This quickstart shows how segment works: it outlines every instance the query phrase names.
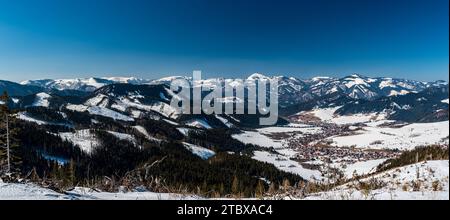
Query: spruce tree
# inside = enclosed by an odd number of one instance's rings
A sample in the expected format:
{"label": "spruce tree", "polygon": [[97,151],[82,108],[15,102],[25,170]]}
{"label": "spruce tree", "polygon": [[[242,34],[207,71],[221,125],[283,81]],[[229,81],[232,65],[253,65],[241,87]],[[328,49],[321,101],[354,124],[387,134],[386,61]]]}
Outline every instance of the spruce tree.
{"label": "spruce tree", "polygon": [[262,198],[263,198],[265,191],[265,189],[264,184],[262,180],[259,180],[256,188],[255,195],[256,197],[261,199]]}
{"label": "spruce tree", "polygon": [[234,195],[238,195],[240,191],[239,182],[237,176],[234,176],[232,183],[232,192]]}
{"label": "spruce tree", "polygon": [[286,192],[287,191],[290,189],[291,185],[289,180],[288,179],[284,179],[283,184],[283,188]]}
{"label": "spruce tree", "polygon": [[8,136],[7,131],[6,119],[7,111],[7,102],[8,96],[6,90],[0,97],[0,173],[7,172],[8,172],[8,170],[7,165],[4,164],[8,164],[8,149],[9,151],[7,140]]}
{"label": "spruce tree", "polygon": [[0,164],[1,170],[5,173],[9,175],[17,171],[21,162],[20,157],[20,151],[17,139],[16,138],[18,131],[18,129],[14,127],[16,120],[13,116],[8,106],[9,104],[9,94],[5,91],[0,97],[1,104],[0,107]]}
{"label": "spruce tree", "polygon": [[276,192],[276,184],[275,186],[274,182],[272,182],[269,187],[269,192],[267,192],[271,195],[274,195]]}
{"label": "spruce tree", "polygon": [[76,180],[75,171],[75,163],[73,159],[71,159],[68,165],[68,173],[69,183],[71,186],[75,185]]}

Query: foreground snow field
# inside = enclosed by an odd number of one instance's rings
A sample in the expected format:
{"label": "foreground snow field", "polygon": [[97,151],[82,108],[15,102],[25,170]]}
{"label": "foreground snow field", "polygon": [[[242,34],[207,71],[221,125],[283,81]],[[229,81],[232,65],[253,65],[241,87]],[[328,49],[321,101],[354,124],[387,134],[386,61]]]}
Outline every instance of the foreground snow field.
{"label": "foreground snow field", "polygon": [[113,193],[105,192],[98,192],[91,189],[78,187],[70,191],[65,192],[64,194],[56,192],[52,190],[40,187],[34,184],[28,183],[24,184],[12,183],[6,183],[0,182],[0,200],[191,200],[200,199],[200,197],[166,193],[142,192]]}
{"label": "foreground snow field", "polygon": [[352,190],[341,190],[335,191],[327,192],[305,198],[304,200],[449,200],[449,191],[441,192],[428,191],[424,192],[408,192],[396,190],[374,190],[367,194],[364,192]]}
{"label": "foreground snow field", "polygon": [[58,193],[49,189],[46,189],[33,184],[16,184],[4,183],[0,181],[0,200],[67,200],[72,198],[69,196]]}
{"label": "foreground snow field", "polygon": [[[427,161],[402,167],[396,168],[365,178],[358,181],[354,181],[338,187],[332,190],[315,194],[307,197],[306,199],[317,200],[328,199],[337,200],[365,200],[369,199],[380,200],[414,200],[418,199],[425,200],[449,200],[449,160],[438,160],[436,161]],[[361,189],[360,183],[369,183],[374,180],[378,186],[377,189]]]}
{"label": "foreground snow field", "polygon": [[[284,199],[326,200],[414,200],[418,199],[423,200],[449,200],[449,160],[439,160],[437,161],[428,161],[392,169],[360,180],[351,182],[335,188],[329,191],[312,194],[305,198],[285,197]],[[29,183],[24,184],[12,183],[4,183],[0,181],[0,200],[191,200],[206,199],[198,196],[167,193],[157,193],[145,191],[109,193],[97,191],[87,188],[78,187],[63,194]],[[363,189],[358,185],[361,183],[368,183],[375,180],[380,187],[372,190],[368,189]]]}

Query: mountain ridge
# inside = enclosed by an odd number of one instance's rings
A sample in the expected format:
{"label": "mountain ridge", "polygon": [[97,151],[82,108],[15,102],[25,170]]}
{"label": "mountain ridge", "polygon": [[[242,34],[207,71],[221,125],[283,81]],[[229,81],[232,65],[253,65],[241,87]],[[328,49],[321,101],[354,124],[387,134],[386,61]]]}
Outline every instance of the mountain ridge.
{"label": "mountain ridge", "polygon": [[[402,95],[413,92],[418,92],[430,86],[444,84],[448,85],[448,83],[442,80],[431,82],[426,82],[414,80],[386,77],[367,77],[360,74],[354,74],[340,78],[328,77],[327,76],[313,77],[309,79],[302,79],[294,77],[284,76],[269,76],[259,73],[255,73],[246,78],[248,80],[272,80],[277,79],[280,87],[280,93],[293,93],[299,99],[291,100],[281,100],[280,104],[288,104],[293,101],[306,101],[314,96],[321,96],[332,93],[340,92],[357,99],[373,99],[382,96],[387,96]],[[32,80],[23,81],[19,84],[24,85],[28,85],[40,87],[48,89],[64,90],[69,89],[87,92],[91,92],[103,86],[118,83],[125,83],[138,85],[143,84],[167,84],[176,79],[184,79],[192,83],[192,77],[176,76],[171,76],[153,80],[145,79],[141,79],[134,77],[112,77],[64,79],[50,80],[52,79]],[[225,78],[211,78],[207,79],[202,79],[203,84],[213,82],[223,82]]]}

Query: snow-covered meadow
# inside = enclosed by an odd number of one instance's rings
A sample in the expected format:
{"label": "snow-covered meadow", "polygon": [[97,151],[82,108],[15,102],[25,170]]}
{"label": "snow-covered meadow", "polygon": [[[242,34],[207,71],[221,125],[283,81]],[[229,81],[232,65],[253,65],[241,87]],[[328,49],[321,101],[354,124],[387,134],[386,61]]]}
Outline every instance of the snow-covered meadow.
{"label": "snow-covered meadow", "polygon": [[448,143],[449,131],[449,121],[442,121],[444,122],[428,123],[415,123],[404,126],[398,128],[373,126],[369,125],[364,127],[353,135],[329,137],[329,138],[333,143],[332,145],[340,147],[347,146],[355,146],[359,148],[372,149],[390,149],[411,150],[418,146],[421,146],[435,144]]}
{"label": "snow-covered meadow", "polygon": [[258,145],[264,147],[270,148],[272,147],[277,149],[286,147],[286,143],[287,139],[278,138],[274,138],[271,136],[275,136],[278,134],[285,134],[296,135],[296,136],[304,134],[312,134],[320,132],[322,128],[301,124],[291,124],[291,126],[281,127],[270,127],[262,128],[251,131],[243,131],[242,133],[233,135],[233,139],[234,138],[244,143],[249,144],[253,144]]}
{"label": "snow-covered meadow", "polygon": [[307,115],[312,116],[317,119],[323,122],[328,123],[332,123],[342,125],[348,124],[363,123],[382,120],[386,118],[386,114],[384,113],[357,114],[349,115],[339,115],[335,114],[336,110],[343,106],[336,106],[338,107],[320,108],[316,108],[310,111],[306,111],[295,114],[298,116],[303,116]]}
{"label": "snow-covered meadow", "polygon": [[77,146],[83,151],[87,153],[91,153],[95,147],[99,146],[99,142],[95,137],[95,135],[91,133],[92,132],[88,129],[83,129],[85,130],[78,130],[73,133],[71,132],[63,132],[59,133],[59,136],[63,139],[73,143],[73,144]]}

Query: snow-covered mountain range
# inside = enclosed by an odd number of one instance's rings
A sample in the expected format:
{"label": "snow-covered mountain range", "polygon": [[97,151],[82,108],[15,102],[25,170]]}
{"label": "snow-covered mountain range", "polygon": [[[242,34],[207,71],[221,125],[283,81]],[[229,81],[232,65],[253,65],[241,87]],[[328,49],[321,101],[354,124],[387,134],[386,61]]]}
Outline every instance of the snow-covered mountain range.
{"label": "snow-covered mountain range", "polygon": [[65,79],[60,79],[52,80],[54,79],[31,80],[27,80],[20,83],[22,85],[27,85],[40,87],[49,89],[64,90],[78,90],[88,92],[94,91],[95,90],[106,85],[114,84],[118,83],[137,84],[142,84],[149,83],[149,80],[140,79],[135,77],[105,77],[97,78],[91,77],[93,78],[87,78]]}
{"label": "snow-covered mountain range", "polygon": [[[431,86],[438,85],[448,85],[446,81],[426,82],[403,79],[398,79],[383,77],[367,77],[356,74],[341,78],[325,77],[314,77],[310,79],[301,79],[293,77],[281,76],[275,76],[271,77],[256,73],[249,76],[247,80],[272,80],[277,79],[279,83],[280,95],[290,94],[291,97],[295,97],[299,100],[290,100],[295,101],[312,99],[314,97],[327,95],[335,93],[342,93],[356,99],[373,99],[382,96],[393,96],[402,95],[410,93],[416,93]],[[181,78],[192,81],[190,77],[176,76],[172,76],[154,80],[141,79],[133,77],[114,77],[92,78],[62,79],[53,80],[49,79],[37,80],[26,80],[19,84],[59,90],[69,90],[92,91],[106,85],[121,83],[133,84],[137,85],[146,84],[162,84],[169,83],[173,80]],[[222,78],[215,78],[202,80],[203,85],[214,81],[223,82],[227,82]]]}
{"label": "snow-covered mountain range", "polygon": [[[299,79],[294,77],[280,76],[267,76],[256,72],[245,79],[262,81],[278,80],[280,110],[281,114],[286,117],[302,111],[307,111],[316,108],[341,107],[336,109],[336,113],[341,115],[362,113],[389,112],[392,118],[396,120],[419,121],[437,121],[448,118],[447,110],[449,105],[442,101],[448,98],[448,83],[444,81],[426,82],[404,79],[399,79],[383,77],[368,77],[356,74],[340,78],[326,77],[314,77],[310,79]],[[62,106],[84,105],[83,110],[89,110],[99,113],[99,109],[94,110],[94,108],[105,108],[111,111],[116,111],[127,116],[135,117],[150,112],[154,112],[169,119],[176,119],[180,118],[170,106],[170,100],[174,94],[168,89],[171,81],[178,79],[183,79],[192,83],[192,78],[181,76],[172,76],[154,80],[149,80],[132,77],[109,77],[99,78],[44,80],[27,80],[19,84],[6,81],[0,81],[0,90],[8,90],[12,96],[18,96],[15,100],[16,107],[39,106],[58,108]],[[243,83],[244,79],[211,78],[201,80],[201,84],[210,86],[217,84],[221,85]],[[226,100],[238,101],[234,98],[230,97]]]}

